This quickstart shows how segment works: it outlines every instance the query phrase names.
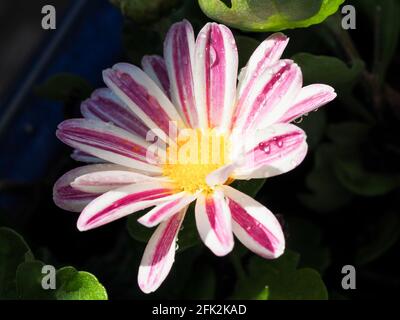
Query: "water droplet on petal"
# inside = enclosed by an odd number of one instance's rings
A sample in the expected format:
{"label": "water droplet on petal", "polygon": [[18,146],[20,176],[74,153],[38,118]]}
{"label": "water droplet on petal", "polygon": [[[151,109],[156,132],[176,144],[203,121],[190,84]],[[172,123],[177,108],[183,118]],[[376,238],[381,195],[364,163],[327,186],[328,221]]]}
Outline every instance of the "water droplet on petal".
{"label": "water droplet on petal", "polygon": [[177,242],[175,245],[175,250],[176,252],[179,248],[179,244]]}
{"label": "water droplet on petal", "polygon": [[215,49],[211,45],[209,54],[210,58],[210,67],[212,67],[217,61],[217,54]]}
{"label": "water droplet on petal", "polygon": [[303,121],[303,117],[301,117],[296,119],[295,118],[294,123],[299,124]]}
{"label": "water droplet on petal", "polygon": [[270,144],[268,143],[262,142],[260,143],[259,144],[259,148],[264,152],[268,154],[270,153],[271,149]]}
{"label": "water droplet on petal", "polygon": [[281,139],[277,141],[277,146],[281,148],[283,145],[283,140]]}

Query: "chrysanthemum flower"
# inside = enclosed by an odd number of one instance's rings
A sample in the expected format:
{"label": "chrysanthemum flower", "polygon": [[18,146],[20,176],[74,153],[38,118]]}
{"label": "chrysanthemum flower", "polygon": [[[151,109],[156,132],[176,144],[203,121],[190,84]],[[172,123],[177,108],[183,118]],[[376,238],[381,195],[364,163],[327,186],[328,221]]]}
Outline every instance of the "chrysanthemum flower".
{"label": "chrysanthemum flower", "polygon": [[[195,40],[192,26],[186,21],[172,25],[164,44],[164,58],[157,56],[145,56],[142,61],[142,69],[126,63],[118,63],[103,73],[105,83],[109,87],[96,90],[89,99],[82,103],[81,110],[84,118],[65,121],[58,126],[57,137],[74,149],[73,158],[82,162],[96,163],[77,168],[67,173],[58,180],[54,188],[54,203],[67,210],[81,213],[76,227],[82,231],[95,228],[146,208],[154,207],[137,221],[148,227],[157,226],[147,245],[139,269],[138,280],[140,288],[147,293],[156,290],[167,276],[174,261],[176,241],[189,204],[195,200],[195,219],[201,239],[214,254],[221,256],[228,254],[234,246],[233,234],[251,251],[267,259],[279,257],[285,249],[285,239],[279,222],[267,208],[249,196],[229,186],[236,179],[266,178],[287,172],[300,164],[307,153],[306,134],[290,122],[334,99],[336,95],[333,89],[327,85],[317,84],[302,87],[302,72],[292,60],[280,59],[289,39],[281,33],[274,34],[261,43],[237,78],[238,56],[235,41],[231,31],[223,25],[212,23],[205,25]],[[190,127],[198,140],[194,144],[198,149],[195,155],[186,155],[187,148],[179,133]],[[160,153],[148,153],[154,143],[145,139],[150,129],[166,144]],[[210,159],[209,140],[219,147],[218,155]],[[171,139],[171,129],[179,135]]]}

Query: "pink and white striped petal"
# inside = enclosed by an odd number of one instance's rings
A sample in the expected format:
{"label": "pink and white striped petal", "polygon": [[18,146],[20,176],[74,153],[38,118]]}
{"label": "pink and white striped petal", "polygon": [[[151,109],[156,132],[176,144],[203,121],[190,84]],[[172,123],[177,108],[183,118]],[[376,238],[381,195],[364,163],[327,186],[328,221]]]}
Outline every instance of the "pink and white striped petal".
{"label": "pink and white striped petal", "polygon": [[105,160],[92,156],[91,155],[86,153],[79,150],[74,150],[71,155],[70,155],[72,159],[79,162],[90,163],[104,163],[105,161]]}
{"label": "pink and white striped petal", "polygon": [[257,79],[258,75],[263,73],[266,69],[270,67],[278,61],[281,57],[290,39],[281,33],[274,33],[261,43],[253,53],[250,58],[247,64],[241,71],[239,77],[238,92],[238,96],[244,96],[248,94]]}
{"label": "pink and white striped petal", "polygon": [[86,205],[93,200],[99,195],[97,194],[84,192],[73,188],[70,184],[78,177],[89,173],[98,172],[105,170],[121,170],[127,168],[120,166],[112,164],[96,164],[94,165],[88,165],[76,168],[66,173],[58,179],[53,188],[53,199],[56,205],[61,208],[68,211],[77,212],[81,212]]}
{"label": "pink and white striped petal", "polygon": [[275,216],[264,206],[249,196],[228,186],[223,186],[224,192],[227,198],[229,208],[231,213],[233,225],[233,231],[236,237],[250,250],[264,258],[271,259],[277,258],[284,252],[285,246],[285,238],[281,227]]}
{"label": "pink and white striped petal", "polygon": [[218,127],[222,133],[229,129],[236,98],[236,87],[238,63],[238,55],[235,40],[230,30],[226,26],[213,23],[207,23],[200,32],[196,40],[195,59],[195,78],[196,100],[201,128],[211,128]]}
{"label": "pink and white striped petal", "polygon": [[203,193],[198,198],[196,202],[195,211],[196,224],[201,238],[207,247],[217,256],[223,256],[229,253],[233,249],[234,243],[232,231],[231,217],[230,212],[225,199],[224,194],[221,189],[217,189],[211,194],[207,195]]}
{"label": "pink and white striped petal", "polygon": [[114,170],[112,171],[108,170],[98,172],[88,173],[78,177],[70,183],[74,189],[89,193],[103,193],[123,186],[141,182],[157,181],[160,182],[166,181],[166,178],[160,177],[153,177],[136,172],[125,170]]}
{"label": "pink and white striped petal", "polygon": [[337,95],[332,87],[322,84],[313,84],[302,88],[300,92],[294,101],[291,106],[282,116],[278,121],[287,123],[292,121],[299,117],[320,107],[335,99]]}
{"label": "pink and white striped petal", "polygon": [[255,131],[252,137],[247,136],[245,140],[248,144],[243,147],[245,154],[241,156],[240,165],[232,175],[235,179],[242,179],[263,178],[275,176],[290,171],[299,165],[305,158],[307,151],[306,135],[303,130],[296,126],[291,124],[276,124],[264,129]]}
{"label": "pink and white striped petal", "polygon": [[161,169],[157,165],[149,163],[150,159],[154,164],[158,160],[151,158],[151,154],[147,152],[149,145],[145,140],[126,131],[101,121],[81,119],[70,119],[59,124],[56,134],[58,138],[66,144],[98,158],[114,163],[144,171],[155,173],[160,173]]}
{"label": "pink and white striped petal", "polygon": [[179,211],[186,207],[192,202],[196,199],[197,195],[190,194],[186,192],[181,192],[171,197],[170,201],[166,202],[162,204],[158,205],[143,216],[137,221],[147,227],[153,227],[164,221],[168,219]]}
{"label": "pink and white striped petal", "polygon": [[233,120],[233,135],[240,136],[252,130],[266,127],[274,123],[284,114],[298,94],[302,86],[302,74],[300,68],[292,60],[280,60],[266,70],[256,78],[248,93],[244,93],[239,98],[236,111]]}
{"label": "pink and white striped petal", "polygon": [[162,139],[166,142],[170,127],[182,126],[183,123],[177,111],[163,91],[158,86],[146,73],[136,66],[126,63],[118,63],[111,68],[103,71],[103,77],[104,81],[107,85],[134,113],[140,119]]}
{"label": "pink and white striped petal", "polygon": [[166,183],[152,182],[146,182],[138,184],[134,184],[116,189],[110,191],[100,196],[91,202],[85,207],[80,216],[77,223],[77,226],[80,231],[86,231],[103,225],[138,211],[170,200],[171,196],[175,193],[173,186]]}
{"label": "pink and white striped petal", "polygon": [[182,117],[188,126],[195,128],[198,126],[198,119],[195,100],[193,73],[194,45],[195,47],[194,35],[192,26],[188,21],[184,21],[173,24],[167,33],[164,44],[164,57],[170,81],[171,100],[178,109]]}
{"label": "pink and white striped petal", "polygon": [[148,243],[141,261],[138,274],[138,283],[141,290],[145,293],[151,293],[158,289],[169,273],[174,262],[175,256],[177,237],[179,231],[187,209],[187,207],[167,220],[161,223],[153,234]]}
{"label": "pink and white striped petal", "polygon": [[166,96],[170,99],[170,83],[167,70],[164,59],[160,56],[156,55],[146,55],[142,58],[141,65],[142,63],[142,68],[145,72],[163,91]]}
{"label": "pink and white striped petal", "polygon": [[112,123],[116,126],[139,136],[145,139],[146,135],[149,130],[147,126],[109,89],[107,88],[102,88],[94,91],[89,99],[85,100],[81,105],[81,114],[87,119],[99,120],[108,123]]}

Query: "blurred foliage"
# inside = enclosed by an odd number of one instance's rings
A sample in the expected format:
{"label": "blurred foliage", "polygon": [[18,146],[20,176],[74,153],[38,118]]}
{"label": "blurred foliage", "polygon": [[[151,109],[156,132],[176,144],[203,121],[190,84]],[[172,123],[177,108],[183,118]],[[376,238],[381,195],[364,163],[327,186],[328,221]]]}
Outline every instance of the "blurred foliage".
{"label": "blurred foliage", "polygon": [[267,260],[254,256],[250,259],[247,272],[237,283],[233,297],[236,299],[279,300],[324,300],[328,298],[327,290],[319,274],[314,270],[309,268],[297,269],[299,261],[299,255],[294,253],[287,249],[285,254],[276,260]]}
{"label": "blurred foliage", "polygon": [[42,273],[42,268],[45,264],[41,261],[35,260],[31,251],[22,237],[14,231],[10,229],[1,227],[0,232],[0,299],[27,299],[78,300],[103,300],[107,299],[107,293],[104,287],[100,284],[95,276],[87,272],[79,271],[72,267],[64,267],[58,270],[56,276],[56,289],[50,289],[46,290],[42,288],[42,279],[47,275]]}
{"label": "blurred foliage", "polygon": [[233,27],[246,31],[266,32],[267,31],[277,31],[295,28],[308,27],[311,25],[320,23],[325,20],[328,16],[336,12],[344,0],[303,0],[305,1],[291,0],[278,1],[272,0],[234,0],[230,1],[212,0],[199,0],[199,3],[204,13],[212,19]]}

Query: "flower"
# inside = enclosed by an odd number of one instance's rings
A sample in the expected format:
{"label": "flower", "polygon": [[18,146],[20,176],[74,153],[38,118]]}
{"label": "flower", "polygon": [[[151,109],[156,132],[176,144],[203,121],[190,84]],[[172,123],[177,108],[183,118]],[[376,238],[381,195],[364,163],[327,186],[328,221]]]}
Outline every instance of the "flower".
{"label": "flower", "polygon": [[[238,56],[234,37],[226,26],[214,23],[206,23],[195,40],[192,27],[188,21],[173,24],[167,35],[164,45],[164,58],[157,56],[145,56],[142,61],[142,69],[126,63],[119,63],[104,71],[103,78],[108,88],[98,89],[80,106],[84,119],[67,120],[58,125],[57,138],[75,149],[72,156],[75,160],[92,163],[68,172],[57,181],[54,187],[54,201],[60,207],[70,211],[81,212],[77,224],[80,231],[92,229],[146,208],[154,207],[137,221],[148,227],[158,226],[147,244],[139,269],[138,280],[141,290],[148,293],[156,290],[167,276],[174,261],[177,236],[189,204],[195,201],[195,220],[201,239],[214,254],[221,256],[228,254],[234,246],[233,234],[250,250],[267,259],[277,258],[284,252],[285,240],[280,224],[270,211],[254,199],[230,186],[233,180],[271,177],[291,170],[301,163],[307,152],[306,134],[290,122],[334,99],[336,95],[332,87],[317,83],[302,88],[302,71],[292,60],[280,59],[289,39],[281,33],[273,34],[259,45],[239,75],[237,84]],[[183,140],[179,133],[191,128],[196,141],[189,145],[198,149],[194,156],[186,153],[188,137]],[[221,148],[212,162],[209,158],[209,140]],[[149,153],[155,142],[164,144],[158,153]],[[150,129],[159,137],[150,141],[146,138]],[[171,130],[178,134],[171,139]]]}

